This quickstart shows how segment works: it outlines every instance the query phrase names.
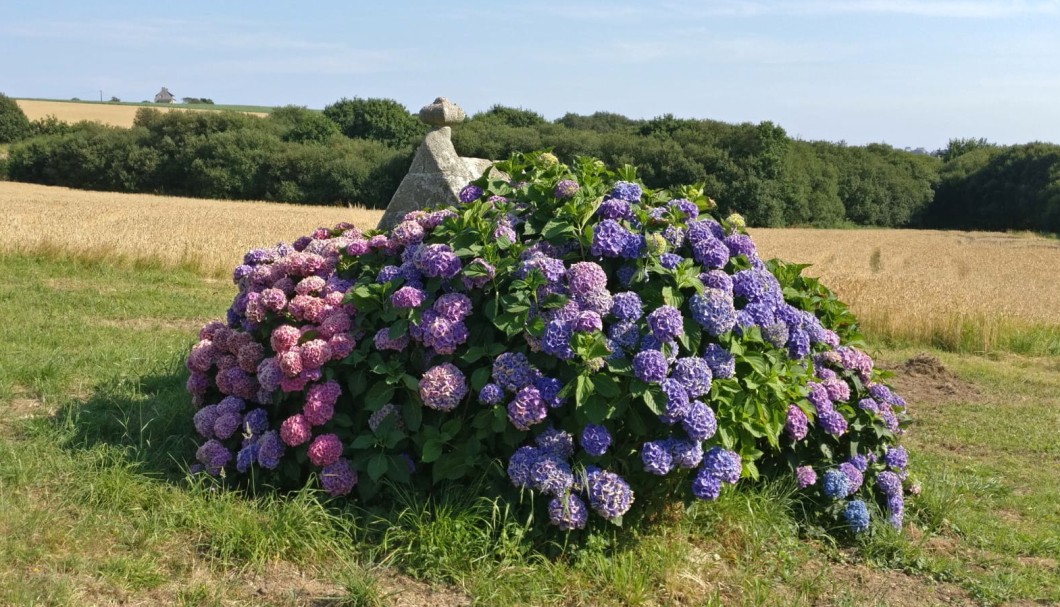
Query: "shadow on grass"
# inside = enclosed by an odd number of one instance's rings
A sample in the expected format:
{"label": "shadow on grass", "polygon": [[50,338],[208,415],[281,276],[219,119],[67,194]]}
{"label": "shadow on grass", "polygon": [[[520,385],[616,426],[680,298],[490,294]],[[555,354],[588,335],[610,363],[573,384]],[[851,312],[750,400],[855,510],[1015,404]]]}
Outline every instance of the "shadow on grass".
{"label": "shadow on grass", "polygon": [[167,368],[137,376],[121,377],[99,386],[86,398],[73,400],[61,407],[51,419],[61,438],[63,448],[74,450],[90,448],[105,444],[122,451],[126,459],[144,474],[172,483],[184,480],[188,466],[193,463],[197,437],[192,424],[193,407],[185,388],[187,374],[182,365],[174,363]]}

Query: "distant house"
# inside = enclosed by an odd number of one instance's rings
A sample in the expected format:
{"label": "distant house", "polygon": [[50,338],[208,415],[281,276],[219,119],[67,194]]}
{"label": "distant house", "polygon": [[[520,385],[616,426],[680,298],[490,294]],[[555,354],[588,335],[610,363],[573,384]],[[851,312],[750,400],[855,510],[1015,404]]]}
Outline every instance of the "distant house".
{"label": "distant house", "polygon": [[156,103],[172,103],[175,98],[173,94],[165,87],[162,87],[159,93],[155,94],[154,101]]}

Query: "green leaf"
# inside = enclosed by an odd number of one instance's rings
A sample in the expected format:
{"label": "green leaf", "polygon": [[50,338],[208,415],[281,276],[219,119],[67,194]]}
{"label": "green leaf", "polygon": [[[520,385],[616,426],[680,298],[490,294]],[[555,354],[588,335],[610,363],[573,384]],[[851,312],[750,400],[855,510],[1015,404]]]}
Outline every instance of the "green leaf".
{"label": "green leaf", "polygon": [[407,333],[409,324],[406,319],[397,319],[391,326],[388,331],[388,338],[392,340],[396,340]]}
{"label": "green leaf", "polygon": [[377,481],[386,473],[389,465],[389,459],[386,454],[380,453],[375,455],[369,460],[367,470],[369,476],[372,480]]}
{"label": "green leaf", "polygon": [[388,459],[388,463],[387,476],[391,479],[397,482],[404,483],[410,482],[410,473],[408,468],[408,464],[404,458],[391,455]]}
{"label": "green leaf", "polygon": [[351,397],[356,397],[362,394],[367,387],[367,381],[366,374],[363,370],[359,370],[351,376],[347,383],[347,387],[349,388],[349,393]]}
{"label": "green leaf", "polygon": [[365,449],[374,446],[376,439],[372,434],[361,434],[354,439],[348,446],[352,449]]}
{"label": "green leaf", "polygon": [[376,411],[391,400],[395,392],[395,388],[384,381],[378,381],[370,388],[365,396],[364,407],[370,411]]}
{"label": "green leaf", "polygon": [[470,383],[472,388],[477,391],[482,389],[489,382],[491,374],[491,367],[480,367],[473,372],[471,376]]}
{"label": "green leaf", "polygon": [[414,432],[418,431],[422,423],[422,419],[423,409],[421,405],[416,402],[406,402],[402,408],[402,417],[409,431]]}
{"label": "green leaf", "polygon": [[442,445],[439,441],[429,440],[423,444],[421,460],[426,463],[430,463],[438,460],[442,453]]}
{"label": "green leaf", "polygon": [[657,387],[652,386],[644,392],[642,397],[644,402],[651,411],[657,415],[661,415],[665,414],[665,397]]}
{"label": "green leaf", "polygon": [[613,398],[619,396],[620,392],[620,388],[613,378],[608,375],[602,374],[597,374],[592,377],[592,384],[596,391],[602,396],[608,398]]}
{"label": "green leaf", "polygon": [[575,401],[576,407],[581,407],[583,403],[587,402],[593,393],[593,385],[591,379],[588,377],[583,375],[579,375],[576,380],[575,395]]}

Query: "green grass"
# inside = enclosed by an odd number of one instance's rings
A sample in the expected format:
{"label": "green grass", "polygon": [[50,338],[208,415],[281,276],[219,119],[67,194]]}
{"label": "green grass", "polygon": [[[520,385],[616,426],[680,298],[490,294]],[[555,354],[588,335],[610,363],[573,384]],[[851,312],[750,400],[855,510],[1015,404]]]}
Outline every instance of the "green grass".
{"label": "green grass", "polygon": [[[900,535],[881,525],[851,546],[801,526],[791,485],[740,486],[717,501],[667,513],[662,523],[642,532],[597,533],[580,545],[534,545],[530,524],[503,502],[481,498],[466,487],[440,493],[427,502],[409,497],[392,512],[365,512],[353,504],[330,502],[311,488],[287,494],[226,490],[207,478],[188,479],[184,471],[195,450],[182,360],[202,322],[222,315],[232,296],[233,286],[185,271],[18,255],[1,256],[0,336],[8,346],[0,350],[0,604],[384,605],[401,593],[414,604],[549,605],[861,605],[1056,603],[1060,599],[1060,361],[1055,357],[936,355],[965,382],[978,388],[911,401],[916,422],[906,441],[925,491],[909,503],[910,529]],[[877,359],[894,364],[914,354],[913,350],[884,350]]]}
{"label": "green grass", "polygon": [[244,105],[212,104],[191,104],[179,103],[161,104],[148,101],[136,102],[119,102],[84,100],[73,100],[34,98],[18,98],[30,101],[42,101],[72,103],[80,103],[106,105],[113,105],[143,107],[171,107],[208,110],[222,110],[261,113],[270,113],[276,108],[272,106]]}

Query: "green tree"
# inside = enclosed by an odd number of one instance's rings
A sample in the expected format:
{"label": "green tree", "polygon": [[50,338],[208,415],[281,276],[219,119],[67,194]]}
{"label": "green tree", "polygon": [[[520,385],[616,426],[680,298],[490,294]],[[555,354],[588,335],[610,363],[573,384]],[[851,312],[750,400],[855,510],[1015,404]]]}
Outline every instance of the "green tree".
{"label": "green tree", "polygon": [[342,133],[351,138],[379,141],[395,147],[403,147],[415,143],[427,131],[427,126],[414,116],[401,104],[391,99],[362,98],[344,99],[325,107],[323,114],[337,125]]}
{"label": "green tree", "polygon": [[0,92],[0,143],[10,143],[19,141],[31,135],[32,131],[31,124],[25,114],[15,101]]}

